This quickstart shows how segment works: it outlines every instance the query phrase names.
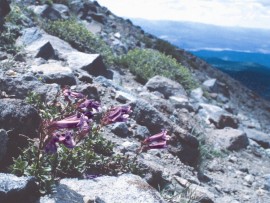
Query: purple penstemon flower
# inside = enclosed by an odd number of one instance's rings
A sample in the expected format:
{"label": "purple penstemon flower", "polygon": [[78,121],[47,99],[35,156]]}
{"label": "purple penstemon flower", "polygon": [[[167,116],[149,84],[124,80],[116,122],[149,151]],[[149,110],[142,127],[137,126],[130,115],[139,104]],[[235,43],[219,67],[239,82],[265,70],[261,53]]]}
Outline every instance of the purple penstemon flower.
{"label": "purple penstemon flower", "polygon": [[162,132],[159,133],[149,137],[145,139],[142,143],[142,149],[148,151],[146,150],[153,149],[162,149],[167,147],[167,140],[171,139],[169,135],[167,135],[167,130],[163,129]]}
{"label": "purple penstemon flower", "polygon": [[100,103],[96,101],[88,99],[84,101],[80,104],[79,103],[78,109],[84,112],[94,111],[99,112],[100,110]]}
{"label": "purple penstemon flower", "polygon": [[63,135],[62,133],[59,139],[59,142],[63,144],[68,148],[74,148],[76,145],[75,140],[74,142],[73,136],[71,131],[66,131]]}
{"label": "purple penstemon flower", "polygon": [[78,125],[80,121],[80,116],[79,116],[76,114],[59,121],[55,121],[51,122],[49,126],[47,127],[50,128],[54,128],[58,129],[67,128],[69,129],[78,127]]}
{"label": "purple penstemon flower", "polygon": [[83,114],[82,114],[80,118],[80,122],[78,123],[77,127],[79,127],[80,131],[84,133],[88,133],[90,131],[90,127],[89,125],[90,119],[88,119],[88,117]]}
{"label": "purple penstemon flower", "polygon": [[66,100],[70,100],[70,96],[72,98],[82,99],[85,98],[85,95],[81,94],[83,93],[74,92],[67,88],[63,90],[63,94]]}
{"label": "purple penstemon flower", "polygon": [[167,130],[163,129],[162,132],[159,133],[151,136],[145,139],[143,142],[145,144],[151,143],[157,141],[165,141],[170,139],[170,137],[171,136],[167,135]]}
{"label": "purple penstemon flower", "polygon": [[58,135],[57,137],[54,133],[53,135],[50,141],[49,141],[45,147],[45,152],[48,153],[56,153],[57,151],[57,147],[56,143],[60,141],[59,140]]}
{"label": "purple penstemon flower", "polygon": [[106,125],[117,122],[123,122],[127,121],[128,117],[129,117],[129,113],[132,112],[130,106],[120,106],[116,107],[113,107],[106,112],[104,117],[102,119],[101,123],[104,125]]}
{"label": "purple penstemon flower", "polygon": [[56,153],[57,151],[57,143],[65,145],[68,148],[74,148],[76,145],[75,141],[74,141],[72,132],[70,131],[66,131],[65,133],[61,133],[59,132],[53,133],[51,140],[49,141],[45,147],[45,151],[48,153]]}

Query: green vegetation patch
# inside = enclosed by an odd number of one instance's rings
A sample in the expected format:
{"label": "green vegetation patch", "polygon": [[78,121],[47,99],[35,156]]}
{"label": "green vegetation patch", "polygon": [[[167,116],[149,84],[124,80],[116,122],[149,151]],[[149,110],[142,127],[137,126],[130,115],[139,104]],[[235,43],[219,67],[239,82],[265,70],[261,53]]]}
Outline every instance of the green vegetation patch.
{"label": "green vegetation patch", "polygon": [[149,49],[136,49],[129,51],[126,55],[122,56],[119,62],[121,65],[129,69],[134,74],[135,74],[138,80],[144,83],[145,82],[152,77],[156,75],[160,75],[169,78],[178,82],[183,85],[184,88],[188,91],[196,87],[196,83],[188,69],[183,66],[170,56],[167,56],[155,50]]}
{"label": "green vegetation patch", "polygon": [[101,54],[105,61],[105,63],[109,64],[109,65],[113,64],[114,58],[113,52],[110,48],[104,41],[99,38],[95,36],[89,31],[85,27],[83,24],[79,23],[74,20],[59,20],[55,21],[49,21],[43,24],[43,28],[50,34],[54,35],[66,41],[71,44],[71,46],[79,50],[79,51],[96,54],[97,53]]}

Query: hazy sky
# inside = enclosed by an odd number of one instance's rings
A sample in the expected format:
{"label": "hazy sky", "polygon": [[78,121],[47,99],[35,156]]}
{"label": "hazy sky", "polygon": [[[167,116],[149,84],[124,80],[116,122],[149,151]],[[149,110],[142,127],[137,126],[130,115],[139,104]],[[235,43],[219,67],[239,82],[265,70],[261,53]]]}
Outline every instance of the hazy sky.
{"label": "hazy sky", "polygon": [[97,0],[101,5],[108,8],[116,15],[128,18],[162,19],[176,20],[181,21],[187,21],[200,22],[219,25],[249,27],[270,29],[270,0]]}

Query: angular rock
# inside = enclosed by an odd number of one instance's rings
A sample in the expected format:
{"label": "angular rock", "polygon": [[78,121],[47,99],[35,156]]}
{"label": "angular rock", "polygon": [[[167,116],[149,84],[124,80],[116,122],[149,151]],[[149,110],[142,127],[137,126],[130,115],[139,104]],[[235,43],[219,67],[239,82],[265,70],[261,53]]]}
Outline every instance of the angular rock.
{"label": "angular rock", "polygon": [[1,161],[4,157],[5,157],[7,149],[8,138],[8,134],[7,133],[4,129],[0,129],[0,163]]}
{"label": "angular rock", "polygon": [[190,97],[196,101],[202,101],[203,97],[203,92],[202,88],[198,87],[200,88],[197,88],[191,91],[190,96]]}
{"label": "angular rock", "polygon": [[23,202],[27,203],[33,202],[37,199],[38,191],[38,187],[35,182],[35,179],[32,177],[18,177],[12,174],[8,174],[0,173],[0,202],[5,203],[12,203]]}
{"label": "angular rock", "polygon": [[100,98],[97,87],[95,85],[89,84],[81,84],[83,85],[79,85],[76,89],[76,91],[82,93],[86,96],[88,97],[86,98],[92,99],[98,101],[100,101]]}
{"label": "angular rock", "polygon": [[137,100],[135,99],[137,98],[132,95],[128,93],[120,91],[116,91],[116,94],[115,99],[120,102],[124,102],[124,103],[128,101],[132,101]]}
{"label": "angular rock", "polygon": [[38,113],[35,108],[30,105],[19,99],[0,99],[0,128],[11,131],[9,133],[6,157],[5,165],[9,162],[11,157],[18,155],[20,151],[19,148],[24,147],[27,143],[26,139],[18,134],[22,134],[30,138],[34,138],[38,135],[37,131],[40,125],[41,119]]}
{"label": "angular rock", "polygon": [[136,203],[140,202],[149,203],[161,203],[165,202],[157,191],[154,189],[138,176],[130,174],[125,174],[118,177],[106,176],[96,178],[92,180],[62,179],[57,187],[57,192],[50,196],[40,197],[40,203],[58,203],[71,202],[83,203],[87,202],[118,203]]}
{"label": "angular rock", "polygon": [[22,99],[26,98],[30,92],[34,92],[40,95],[41,95],[42,99],[45,100],[49,101],[55,98],[55,96],[59,93],[60,89],[59,85],[55,84],[45,84],[41,82],[37,78],[32,75],[27,74],[17,77],[8,77],[4,74],[1,74],[1,70],[0,72],[0,89],[1,91],[5,91],[8,95],[13,95],[17,98]]}
{"label": "angular rock", "polygon": [[146,128],[148,127],[142,126],[139,125],[136,130],[135,133],[135,137],[139,139],[139,140],[143,140],[151,135],[150,134],[150,133],[148,129]]}
{"label": "angular rock", "polygon": [[0,128],[2,128],[6,130],[11,130],[14,132],[21,133],[33,138],[36,134],[36,130],[37,130],[40,124],[41,120],[37,111],[37,110],[30,105],[19,99],[1,99],[0,102]]}
{"label": "angular rock", "polygon": [[263,132],[253,129],[246,129],[248,128],[244,129],[244,130],[246,133],[248,137],[249,138],[253,140],[263,147],[266,148],[270,148],[270,134],[267,134]]}
{"label": "angular rock", "polygon": [[57,10],[56,10],[54,6],[50,5],[40,5],[38,6],[29,6],[29,10],[30,9],[37,15],[43,18],[45,18],[51,20],[58,20],[62,18],[61,13]]}
{"label": "angular rock", "polygon": [[56,63],[51,63],[49,64],[43,64],[39,66],[32,66],[31,70],[34,72],[38,73],[42,73],[42,76],[44,76],[44,79],[46,83],[56,83],[63,86],[66,85],[74,85],[76,84],[76,80],[72,70],[68,67],[65,67],[60,65]]}
{"label": "angular rock", "polygon": [[189,181],[183,178],[177,176],[173,177],[176,179],[178,184],[179,184],[185,188],[188,188],[188,190],[192,191],[192,199],[196,200],[196,202],[205,203],[214,203],[215,197],[215,195],[206,188],[203,187],[195,184],[190,183]]}
{"label": "angular rock", "polygon": [[55,51],[52,46],[50,42],[45,43],[42,47],[40,47],[35,57],[38,57],[36,58],[40,57],[46,60],[51,59],[52,59],[56,58],[56,54]]}
{"label": "angular rock", "polygon": [[127,125],[125,124],[127,123],[122,122],[118,122],[114,124],[112,128],[112,132],[118,136],[123,138],[126,137],[132,133],[129,130]]}
{"label": "angular rock", "polygon": [[139,98],[141,98],[145,100],[158,110],[161,112],[165,112],[169,114],[171,114],[173,112],[174,108],[171,102],[169,102],[166,98],[165,100],[163,94],[160,93],[155,91],[156,92],[142,92],[139,94]]}
{"label": "angular rock", "polygon": [[99,76],[95,78],[94,81],[94,82],[99,84],[105,87],[109,87],[114,89],[118,91],[127,92],[125,93],[131,94],[131,92],[119,85],[113,82],[113,81],[106,78],[102,76]]}
{"label": "angular rock", "polygon": [[188,110],[190,112],[194,112],[194,108],[190,102],[189,101],[187,97],[183,96],[171,96],[170,95],[169,100],[173,105],[176,108],[180,108],[180,109],[184,108]]}
{"label": "angular rock", "polygon": [[90,13],[91,18],[96,21],[102,24],[105,24],[107,20],[106,21],[106,17],[102,14]]}
{"label": "angular rock", "polygon": [[216,79],[209,79],[205,81],[204,81],[202,85],[206,90],[213,92],[217,92],[217,84]]}
{"label": "angular rock", "polygon": [[105,65],[104,64],[100,55],[98,54],[88,54],[81,52],[75,51],[74,51],[64,54],[65,57],[70,68],[71,67],[73,70],[80,69],[87,71],[90,74],[96,76],[102,75],[103,76],[107,76],[108,74],[108,72]]}
{"label": "angular rock", "polygon": [[60,14],[62,19],[68,19],[70,15],[70,12],[68,6],[67,6],[63,4],[53,4],[52,6],[54,10],[58,11]]}
{"label": "angular rock", "polygon": [[214,148],[219,149],[235,150],[239,150],[247,147],[249,143],[248,140],[246,133],[240,130],[229,128],[224,128],[226,129],[214,130],[207,132],[206,137],[206,142],[214,146]]}
{"label": "angular rock", "polygon": [[151,91],[157,91],[161,93],[166,97],[164,98],[168,98],[171,96],[185,96],[187,95],[184,88],[178,83],[172,80],[162,76],[154,76],[153,78],[149,79],[149,80],[145,85],[146,88]]}
{"label": "angular rock", "polygon": [[[19,46],[23,46],[27,53],[35,57],[39,51],[41,47],[42,47],[48,43],[50,43],[55,51],[56,51],[60,54],[75,51],[68,43],[61,39],[57,37],[50,35],[46,33],[42,30],[36,27],[31,27],[33,28],[27,28],[22,31],[22,36],[18,38],[17,42],[15,43]],[[65,57],[64,55],[63,58]]]}
{"label": "angular rock", "polygon": [[198,113],[201,118],[205,120],[208,123],[212,123],[217,127],[215,128],[222,129],[226,127],[237,128],[238,128],[238,124],[239,122],[237,118],[233,115],[229,113],[223,109],[217,106],[209,104],[201,103],[199,105],[201,108]]}
{"label": "angular rock", "polygon": [[138,99],[130,103],[133,111],[132,114],[132,118],[139,124],[147,127],[152,135],[160,132],[164,128],[175,135],[170,141],[168,150],[174,155],[179,157],[183,162],[190,164],[195,164],[197,160],[199,152],[198,151],[198,140],[183,129],[177,126],[154,107],[142,99]]}

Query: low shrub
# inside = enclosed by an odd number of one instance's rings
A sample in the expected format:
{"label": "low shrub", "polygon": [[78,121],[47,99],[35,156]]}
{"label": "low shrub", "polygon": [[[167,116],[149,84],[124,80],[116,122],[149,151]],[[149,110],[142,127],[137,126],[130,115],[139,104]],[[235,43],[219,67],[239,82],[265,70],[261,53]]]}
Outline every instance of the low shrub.
{"label": "low shrub", "polygon": [[108,45],[102,40],[99,38],[95,36],[89,31],[87,30],[83,24],[79,23],[74,20],[59,20],[55,21],[49,21],[45,23],[43,23],[43,27],[48,33],[56,36],[66,41],[71,44],[71,46],[81,51],[89,53],[97,53],[101,54],[104,58],[106,63],[110,65],[113,64],[114,60],[114,56],[112,51]]}
{"label": "low shrub", "polygon": [[27,175],[35,177],[41,193],[49,193],[54,191],[56,182],[60,178],[68,177],[87,178],[94,178],[101,175],[115,175],[126,172],[131,172],[139,175],[144,172],[139,167],[137,160],[138,154],[153,149],[162,149],[167,147],[167,141],[170,137],[165,129],[160,133],[147,138],[142,142],[140,147],[135,155],[131,156],[120,153],[115,153],[113,149],[115,145],[110,141],[102,137],[101,133],[102,127],[118,122],[123,122],[127,121],[131,110],[131,106],[116,106],[102,112],[101,104],[99,102],[86,98],[86,96],[80,93],[71,91],[69,88],[65,88],[62,94],[59,94],[54,100],[47,103],[42,102],[40,96],[34,93],[29,94],[26,101],[34,106],[39,112],[42,121],[39,130],[39,138],[33,140],[24,135],[20,135],[28,139],[28,147],[22,150],[22,154],[15,158],[13,163],[10,167],[10,171],[19,176]]}
{"label": "low shrub", "polygon": [[6,52],[14,55],[18,53],[21,49],[21,47],[16,46],[16,40],[20,34],[20,30],[24,27],[24,21],[26,18],[23,12],[19,6],[16,6],[12,5],[10,13],[7,15],[5,19],[6,21],[3,27],[3,30],[1,30],[0,37],[0,42],[1,46],[0,47],[0,51],[4,51]]}
{"label": "low shrub", "polygon": [[135,49],[130,51],[125,55],[124,54],[118,62],[122,66],[128,68],[132,73],[136,75],[137,79],[141,82],[144,83],[150,78],[156,75],[164,76],[176,81],[183,85],[184,88],[188,91],[196,87],[196,83],[188,69],[178,63],[175,59],[170,56],[167,56],[155,50],[149,49]]}

